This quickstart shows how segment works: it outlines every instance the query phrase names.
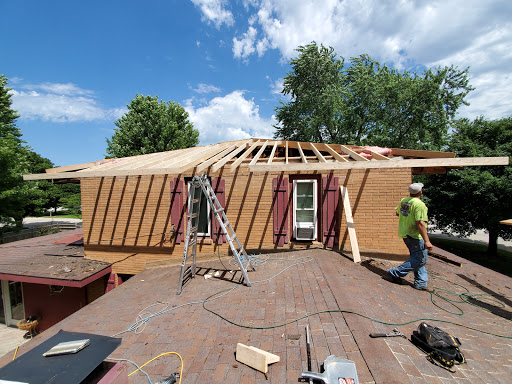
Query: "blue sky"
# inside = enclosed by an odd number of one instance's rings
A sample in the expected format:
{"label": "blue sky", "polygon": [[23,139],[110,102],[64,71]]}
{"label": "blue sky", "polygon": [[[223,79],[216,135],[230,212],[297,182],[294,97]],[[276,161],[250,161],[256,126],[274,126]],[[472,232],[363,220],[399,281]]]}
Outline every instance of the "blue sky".
{"label": "blue sky", "polygon": [[251,137],[271,138],[273,134],[274,109],[282,98],[280,94],[282,79],[290,69],[288,63],[298,46],[313,41],[334,47],[338,54],[347,58],[367,53],[376,59],[402,69],[454,64],[460,68],[470,67],[471,84],[477,88],[467,97],[471,105],[460,109],[460,117],[474,118],[480,115],[493,119],[512,115],[512,21],[512,1],[452,0],[437,1],[327,0],[216,0],[76,1],[5,0],[0,3],[1,24],[0,72],[8,77],[14,107],[21,115],[17,122],[28,144],[57,165],[68,165],[99,160],[104,157],[107,137],[112,137],[115,119],[126,113],[126,107],[137,93],[180,103],[186,108],[194,125],[200,132],[200,145]]}

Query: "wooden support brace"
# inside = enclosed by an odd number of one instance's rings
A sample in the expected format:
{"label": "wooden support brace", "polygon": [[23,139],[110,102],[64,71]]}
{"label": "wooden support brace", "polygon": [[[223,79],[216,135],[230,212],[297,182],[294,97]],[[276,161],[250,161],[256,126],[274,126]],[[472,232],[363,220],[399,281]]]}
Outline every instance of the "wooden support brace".
{"label": "wooden support brace", "polygon": [[346,218],[349,235],[352,250],[353,262],[360,262],[361,260],[360,255],[354,223],[351,208],[349,201],[348,191],[346,187],[340,186],[340,189],[343,201],[344,210]]}
{"label": "wooden support brace", "polygon": [[248,346],[240,343],[238,343],[236,353],[236,360],[266,374],[268,371],[268,365],[280,361],[280,357],[271,353],[265,351],[252,346]]}

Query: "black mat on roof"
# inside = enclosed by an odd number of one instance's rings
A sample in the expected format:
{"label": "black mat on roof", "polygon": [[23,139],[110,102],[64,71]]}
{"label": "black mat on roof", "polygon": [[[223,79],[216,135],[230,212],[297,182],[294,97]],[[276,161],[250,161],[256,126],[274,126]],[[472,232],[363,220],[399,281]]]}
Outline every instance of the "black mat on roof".
{"label": "black mat on roof", "polygon": [[[0,380],[14,381],[33,384],[79,384],[107,357],[121,344],[121,339],[98,335],[83,333],[60,331],[57,334],[19,357],[4,367],[0,369]],[[78,340],[90,339],[90,344],[80,351],[73,354],[44,357],[43,354],[54,346],[62,342]]]}

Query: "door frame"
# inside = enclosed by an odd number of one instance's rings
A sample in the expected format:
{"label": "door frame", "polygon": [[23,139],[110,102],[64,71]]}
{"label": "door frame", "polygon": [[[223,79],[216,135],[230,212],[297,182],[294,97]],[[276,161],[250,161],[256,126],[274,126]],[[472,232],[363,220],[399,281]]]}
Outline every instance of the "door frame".
{"label": "door frame", "polygon": [[[19,320],[20,319],[13,319],[12,316],[11,304],[9,290],[9,280],[1,280],[1,298],[3,302],[4,309],[5,315],[5,324],[9,326],[16,326]],[[24,298],[23,293],[23,283],[20,282],[21,286],[22,299],[23,309],[23,318],[25,318]]]}

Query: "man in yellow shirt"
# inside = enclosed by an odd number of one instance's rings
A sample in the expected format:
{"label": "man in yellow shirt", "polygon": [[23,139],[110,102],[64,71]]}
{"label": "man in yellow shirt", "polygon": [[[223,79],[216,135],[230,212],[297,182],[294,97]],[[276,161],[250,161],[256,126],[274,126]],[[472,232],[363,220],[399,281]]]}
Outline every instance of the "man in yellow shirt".
{"label": "man in yellow shirt", "polygon": [[427,233],[428,209],[421,199],[423,184],[419,183],[414,183],[409,186],[410,196],[402,199],[400,203],[396,208],[396,215],[399,216],[399,223],[398,236],[402,237],[410,253],[410,258],[400,266],[387,270],[393,282],[401,284],[402,278],[411,272],[414,272],[414,288],[422,290],[426,289],[428,280],[428,275],[425,266],[427,262],[428,252],[432,247]]}

